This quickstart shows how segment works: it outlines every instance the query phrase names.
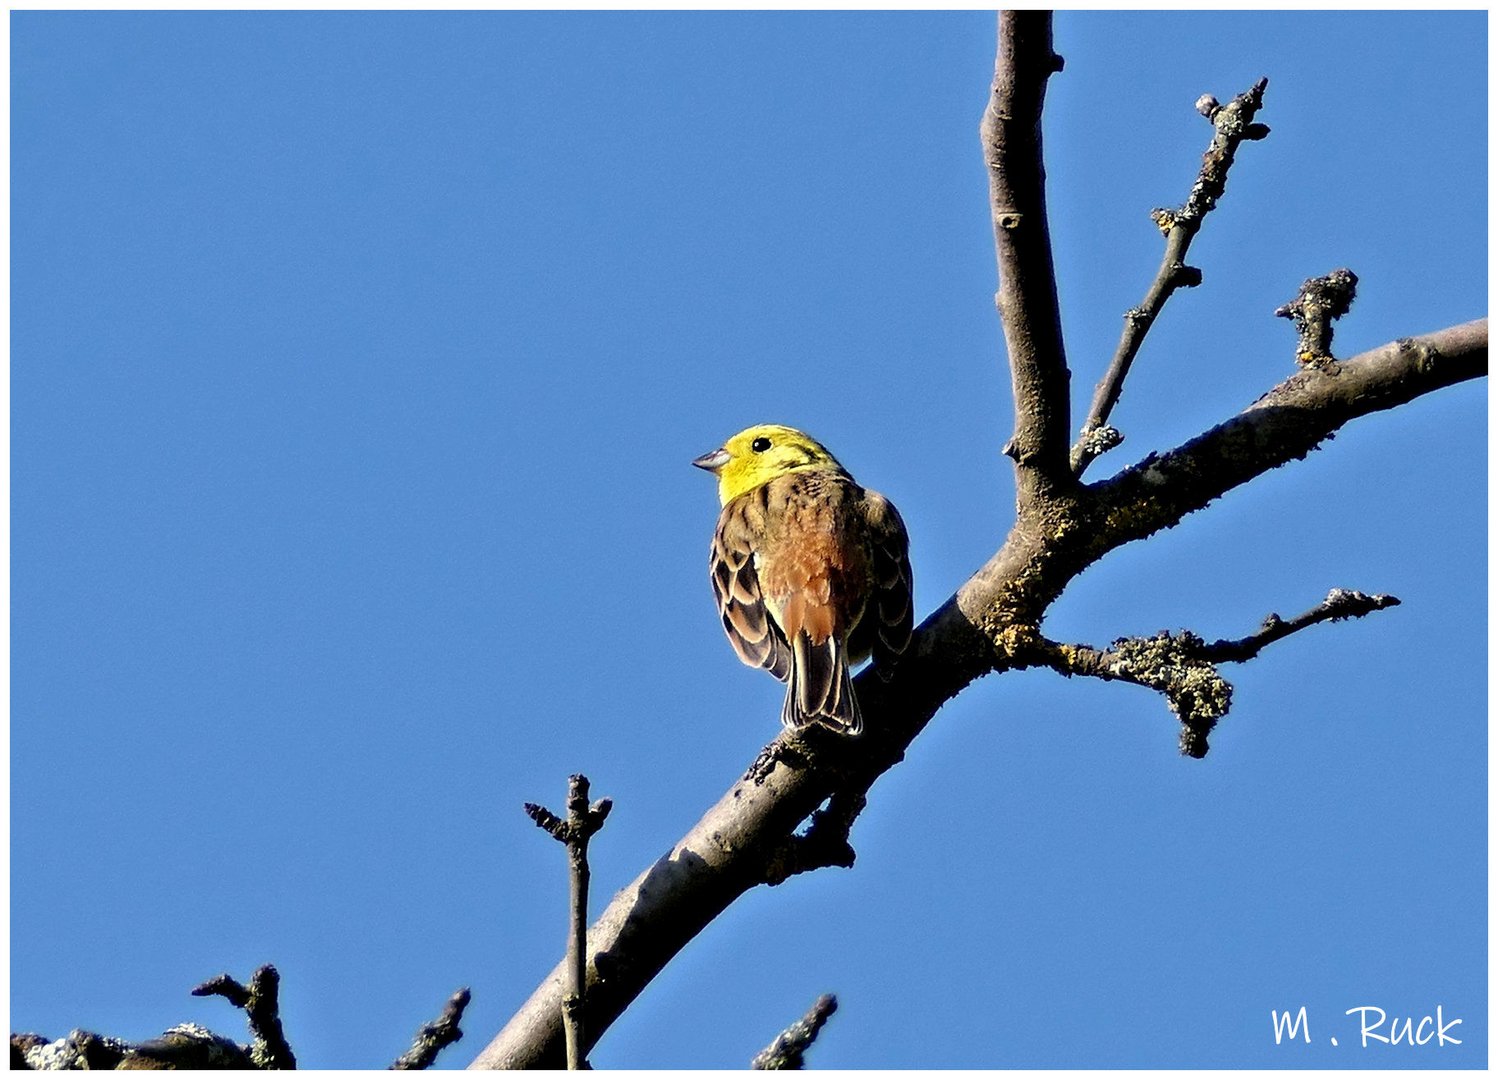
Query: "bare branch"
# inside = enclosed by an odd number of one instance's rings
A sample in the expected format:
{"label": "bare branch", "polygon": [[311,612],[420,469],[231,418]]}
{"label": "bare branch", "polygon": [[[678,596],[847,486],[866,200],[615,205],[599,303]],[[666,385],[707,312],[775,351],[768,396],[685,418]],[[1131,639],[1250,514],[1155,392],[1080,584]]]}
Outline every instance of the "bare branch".
{"label": "bare branch", "polygon": [[179,1024],[153,1039],[134,1045],[120,1039],[75,1029],[62,1039],[50,1042],[43,1036],[32,1034],[12,1034],[11,1070],[111,1070],[115,1069],[248,1070],[257,1068],[247,1048],[195,1024]]}
{"label": "bare branch", "polygon": [[442,1013],[437,1019],[422,1026],[409,1049],[388,1068],[392,1070],[424,1070],[432,1064],[442,1049],[460,1040],[463,1034],[459,1025],[471,997],[470,990],[465,987],[454,993],[447,1002]]}
{"label": "bare branch", "polygon": [[750,1067],[756,1070],[789,1069],[801,1069],[804,1065],[804,1054],[814,1042],[823,1026],[838,1007],[836,997],[826,993],[818,999],[802,1018],[785,1030],[767,1047],[755,1056]]}
{"label": "bare branch", "polygon": [[538,804],[525,804],[526,811],[538,825],[568,848],[570,875],[569,935],[567,952],[568,990],[561,1003],[562,1017],[565,1036],[567,1069],[587,1069],[584,1019],[587,982],[587,913],[590,872],[587,860],[589,838],[601,828],[612,807],[611,799],[603,799],[589,806],[589,779],[580,773],[569,777],[568,818],[564,821]]}
{"label": "bare branch", "polygon": [[[193,996],[221,996],[235,1007],[246,1012],[253,1040],[247,1048],[194,1023],[181,1024],[137,1045],[77,1029],[56,1043],[34,1034],[12,1035],[12,1069],[84,1069],[263,1070],[296,1068],[295,1058],[282,1035],[278,1011],[278,976],[274,967],[266,965],[255,972],[248,987],[225,973],[194,987]],[[457,1025],[470,998],[466,988],[452,995],[439,1019],[422,1027],[409,1051],[389,1067],[393,1069],[425,1069],[441,1049],[462,1037]]]}
{"label": "bare branch", "polygon": [[1392,595],[1382,594],[1370,595],[1338,588],[1331,590],[1321,604],[1287,621],[1274,612],[1267,616],[1258,631],[1242,639],[1217,641],[1202,647],[1202,656],[1214,662],[1244,662],[1256,656],[1266,646],[1307,627],[1326,621],[1337,621],[1364,616],[1372,612],[1399,605],[1401,601]]}
{"label": "bare branch", "polygon": [[524,810],[537,825],[558,841],[565,843],[568,837],[568,829],[567,822],[558,817],[545,807],[538,804],[524,803]]}
{"label": "bare branch", "polygon": [[36,1035],[12,1036],[12,1066],[33,1069],[190,1069],[194,1070],[295,1069],[296,1060],[282,1032],[278,1009],[278,975],[274,967],[266,964],[255,972],[248,987],[224,973],[192,989],[193,996],[221,996],[246,1013],[253,1043],[247,1048],[196,1024],[178,1024],[161,1035],[136,1045],[114,1038],[74,1029],[65,1039],[50,1043]]}
{"label": "bare branch", "polygon": [[1190,631],[1173,634],[1163,631],[1152,637],[1119,638],[1106,651],[1083,645],[1062,644],[1036,637],[1035,661],[1067,676],[1080,675],[1128,682],[1162,692],[1181,723],[1180,752],[1194,758],[1204,757],[1209,750],[1208,737],[1214,726],[1231,708],[1232,686],[1218,673],[1216,665],[1227,662],[1242,663],[1256,656],[1266,646],[1316,623],[1357,617],[1400,604],[1396,597],[1333,589],[1322,603],[1289,621],[1270,613],[1257,632],[1245,638],[1208,643]]}
{"label": "bare branch", "polygon": [[1420,337],[1399,339],[1332,366],[1305,368],[1273,389],[1236,416],[1166,454],[1152,455],[1109,480],[1087,488],[1097,499],[1085,539],[1096,555],[1169,526],[1240,484],[1309,453],[1347,422],[1358,417],[1404,404],[1426,393],[1487,373],[1487,322],[1486,318]]}
{"label": "bare branch", "polygon": [[278,994],[279,974],[273,965],[264,965],[255,971],[248,988],[224,973],[194,988],[191,992],[193,996],[222,996],[237,1008],[244,1010],[252,1037],[250,1055],[256,1066],[263,1069],[296,1069],[296,1059],[284,1036],[279,1015]]}
{"label": "bare branch", "polygon": [[1329,275],[1303,281],[1296,299],[1275,310],[1274,315],[1294,320],[1299,336],[1296,358],[1297,364],[1322,366],[1335,361],[1330,349],[1333,332],[1332,322],[1348,312],[1356,294],[1357,276],[1349,269],[1333,270]]}
{"label": "bare branch", "polygon": [[1003,326],[1011,373],[1016,417],[1014,435],[1004,450],[1016,460],[1021,502],[1067,479],[1066,443],[1069,420],[1069,385],[1046,208],[1040,116],[1048,77],[1061,69],[1062,61],[1052,50],[1051,13],[1044,11],[1006,11],[1000,14],[998,50],[991,96],[980,128],[990,180],[990,201],[1000,285],[995,299]]}
{"label": "bare branch", "polygon": [[1165,236],[1165,250],[1160,267],[1141,304],[1125,313],[1123,332],[1109,368],[1098,385],[1080,437],[1071,452],[1071,469],[1079,477],[1100,453],[1123,441],[1121,436],[1101,443],[1089,434],[1104,428],[1121,393],[1125,378],[1151,326],[1176,288],[1200,285],[1201,271],[1185,264],[1187,253],[1206,216],[1225,192],[1227,178],[1240,142],[1265,138],[1270,129],[1252,121],[1261,105],[1268,80],[1263,78],[1223,107],[1210,94],[1199,98],[1195,108],[1213,124],[1214,134],[1198,176],[1185,204],[1178,210],[1155,209],[1150,215]]}

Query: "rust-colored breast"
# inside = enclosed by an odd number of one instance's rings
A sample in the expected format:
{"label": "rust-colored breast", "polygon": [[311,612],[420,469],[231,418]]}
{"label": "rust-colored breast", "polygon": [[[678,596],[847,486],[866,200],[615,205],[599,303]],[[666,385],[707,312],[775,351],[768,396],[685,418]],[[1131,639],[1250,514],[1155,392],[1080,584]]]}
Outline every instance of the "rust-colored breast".
{"label": "rust-colored breast", "polygon": [[818,646],[834,636],[844,639],[861,617],[871,581],[868,542],[856,502],[862,493],[847,477],[834,473],[806,472],[782,477],[768,484],[766,535],[760,554],[760,580],[767,603],[789,641],[804,631],[811,643]]}

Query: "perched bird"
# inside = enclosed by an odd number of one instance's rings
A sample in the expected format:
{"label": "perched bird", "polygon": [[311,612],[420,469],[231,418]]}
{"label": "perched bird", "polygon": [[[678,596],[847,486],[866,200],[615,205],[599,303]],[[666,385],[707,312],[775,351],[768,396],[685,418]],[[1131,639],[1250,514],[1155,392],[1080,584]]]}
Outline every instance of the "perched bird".
{"label": "perched bird", "polygon": [[880,494],[861,487],[822,445],[798,430],[776,424],[748,428],[692,463],[717,475],[722,508],[711,548],[710,572],[724,630],[743,663],[765,668],[788,685],[781,722],[795,729],[815,722],[852,736],[862,731],[862,715],[851,682],[849,669],[869,656],[884,677],[910,640],[913,625],[912,580],[906,529],[895,507]]}

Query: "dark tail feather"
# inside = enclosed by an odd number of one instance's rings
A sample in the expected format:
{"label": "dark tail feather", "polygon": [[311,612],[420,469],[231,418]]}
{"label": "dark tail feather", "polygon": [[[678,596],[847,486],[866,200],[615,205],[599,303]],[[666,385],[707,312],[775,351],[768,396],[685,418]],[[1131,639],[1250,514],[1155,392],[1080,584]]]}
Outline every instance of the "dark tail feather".
{"label": "dark tail feather", "polygon": [[834,637],[819,645],[813,645],[805,634],[799,634],[793,644],[793,656],[787,692],[782,712],[782,722],[786,727],[797,729],[815,722],[847,735],[858,735],[863,727],[861,712],[852,685],[845,646]]}

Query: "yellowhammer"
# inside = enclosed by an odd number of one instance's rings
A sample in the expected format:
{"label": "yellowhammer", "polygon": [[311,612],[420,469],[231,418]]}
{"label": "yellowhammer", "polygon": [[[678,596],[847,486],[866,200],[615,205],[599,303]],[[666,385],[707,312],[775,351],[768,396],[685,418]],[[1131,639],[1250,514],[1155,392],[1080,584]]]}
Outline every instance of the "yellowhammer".
{"label": "yellowhammer", "polygon": [[885,674],[910,641],[913,620],[912,579],[906,530],[896,508],[880,494],[861,487],[825,448],[801,431],[778,425],[760,425],[746,429],[692,463],[717,475],[722,508],[711,548],[710,576],[727,636],[744,663],[765,668],[788,684],[781,722],[794,729],[815,722],[854,736],[862,730],[861,712],[850,680],[850,668],[871,655],[877,670]]}

